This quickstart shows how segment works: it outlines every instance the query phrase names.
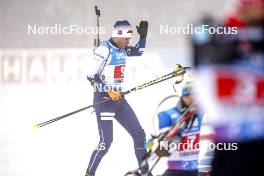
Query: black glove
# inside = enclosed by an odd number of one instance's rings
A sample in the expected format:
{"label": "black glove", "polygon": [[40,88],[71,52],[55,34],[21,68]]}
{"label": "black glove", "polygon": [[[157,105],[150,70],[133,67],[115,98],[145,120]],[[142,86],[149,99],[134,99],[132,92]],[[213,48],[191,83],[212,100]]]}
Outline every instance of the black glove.
{"label": "black glove", "polygon": [[140,38],[146,38],[148,29],[148,22],[146,21],[141,21],[139,25],[140,26],[136,26],[138,34],[140,35]]}

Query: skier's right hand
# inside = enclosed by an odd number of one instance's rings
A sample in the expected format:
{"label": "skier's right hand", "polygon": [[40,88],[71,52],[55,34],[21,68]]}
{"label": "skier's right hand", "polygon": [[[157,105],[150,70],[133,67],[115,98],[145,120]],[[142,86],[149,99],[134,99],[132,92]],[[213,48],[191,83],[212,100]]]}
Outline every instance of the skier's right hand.
{"label": "skier's right hand", "polygon": [[122,94],[119,92],[113,90],[109,90],[111,91],[108,91],[108,95],[112,100],[113,101],[117,101],[122,98]]}

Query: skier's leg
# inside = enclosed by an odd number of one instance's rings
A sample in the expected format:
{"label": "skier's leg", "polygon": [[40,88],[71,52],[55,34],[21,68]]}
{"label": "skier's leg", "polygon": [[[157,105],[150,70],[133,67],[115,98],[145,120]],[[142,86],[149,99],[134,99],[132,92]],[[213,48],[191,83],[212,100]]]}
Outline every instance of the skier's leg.
{"label": "skier's leg", "polygon": [[[146,150],[144,146],[145,144],[145,133],[138,120],[133,110],[124,98],[122,101],[122,108],[117,111],[115,117],[118,122],[125,128],[132,137],[134,142],[134,146],[135,154],[136,155],[139,166],[141,166],[140,165],[144,159],[144,157],[146,154]],[[146,165],[142,168],[143,173],[147,172],[149,168],[147,162]]]}
{"label": "skier's leg", "polygon": [[[104,120],[105,116],[109,116],[111,114],[114,118],[114,112],[113,114],[114,108],[113,103],[109,102],[111,103],[105,103],[95,106],[96,117],[97,117],[98,130],[100,137],[100,141],[96,149],[93,151],[86,173],[89,173],[94,174],[100,162],[103,157],[108,151],[113,140],[113,124],[112,120]],[[102,100],[104,95],[104,94],[99,93],[95,93],[94,98],[94,103],[95,103]]]}
{"label": "skier's leg", "polygon": [[108,151],[113,140],[113,124],[112,120],[101,120],[101,115],[97,113],[98,130],[100,137],[100,141],[98,145],[94,151],[93,152],[87,169],[87,173],[95,173],[98,166],[100,162],[103,157]]}

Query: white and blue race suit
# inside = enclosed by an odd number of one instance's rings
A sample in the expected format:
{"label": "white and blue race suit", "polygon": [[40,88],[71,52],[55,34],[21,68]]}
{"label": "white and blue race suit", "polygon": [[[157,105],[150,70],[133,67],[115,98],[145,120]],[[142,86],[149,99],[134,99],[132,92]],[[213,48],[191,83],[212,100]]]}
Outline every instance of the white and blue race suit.
{"label": "white and blue race suit", "polygon": [[[102,42],[102,43],[94,52],[94,56],[89,63],[88,76],[89,80],[97,82],[97,87],[101,92],[105,91],[106,93],[107,88],[111,88],[116,89],[121,92],[123,91],[124,74],[126,62],[126,57],[129,56],[141,56],[143,53],[142,49],[145,48],[146,39],[141,38],[135,47],[127,46],[129,47],[123,48],[118,48],[114,43],[112,39]],[[102,83],[103,84],[98,84],[98,83]],[[101,87],[101,86],[105,86],[106,87]],[[106,89],[101,89],[104,88]]]}
{"label": "white and blue race suit", "polygon": [[[97,148],[93,151],[86,173],[95,173],[98,166],[100,162],[103,157],[107,152],[113,140],[113,124],[112,119],[117,120],[126,130],[131,136],[133,138],[135,154],[139,165],[141,164],[146,153],[146,149],[144,148],[145,140],[145,133],[138,120],[135,113],[128,103],[125,98],[123,98],[117,101],[110,101],[96,105],[95,104],[95,109],[97,120],[98,126],[98,130],[100,137],[100,141]],[[107,91],[111,88],[118,91],[123,91],[124,73],[126,62],[126,56],[139,56],[143,53],[140,49],[144,48],[146,40],[141,38],[138,43],[135,47],[119,48],[115,45],[112,39],[104,42],[94,51],[94,56],[91,60],[88,76],[88,80],[92,81],[92,82],[97,84],[96,92],[95,90],[94,95],[94,104],[100,101],[104,100],[104,98],[108,96]],[[149,169],[147,164],[142,168],[141,168],[144,173]]]}

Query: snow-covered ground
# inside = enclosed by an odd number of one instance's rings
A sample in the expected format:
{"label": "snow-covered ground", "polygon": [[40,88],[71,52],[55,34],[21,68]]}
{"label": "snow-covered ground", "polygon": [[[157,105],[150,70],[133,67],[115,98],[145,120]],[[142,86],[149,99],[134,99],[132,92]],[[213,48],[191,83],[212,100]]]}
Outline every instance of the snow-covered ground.
{"label": "snow-covered ground", "polygon": [[[66,118],[62,120],[38,129],[33,129],[32,126],[37,123],[43,122],[61,115],[86,106],[92,104],[92,89],[85,79],[77,83],[49,83],[33,84],[29,83],[17,84],[10,84],[1,82],[0,91],[0,105],[1,109],[0,114],[0,175],[5,176],[71,176],[84,175],[86,169],[92,152],[99,140],[95,116],[90,109]],[[126,71],[127,78],[126,87],[131,88],[154,78],[165,73],[172,71],[175,64],[190,65],[190,61],[186,55],[169,52],[162,57],[154,52],[147,52],[140,58],[129,58],[128,61]],[[132,139],[127,133],[118,123],[114,121],[114,141],[109,152],[102,161],[97,172],[98,176],[122,176],[129,170],[135,169],[137,166],[136,159],[134,155]],[[170,80],[163,83],[127,95],[127,99],[136,113],[141,124],[145,130],[148,137],[154,131],[152,123],[154,112],[159,102],[165,97],[174,93],[172,86],[173,80]],[[161,174],[166,166],[166,159],[163,159],[154,171],[155,174]]]}

